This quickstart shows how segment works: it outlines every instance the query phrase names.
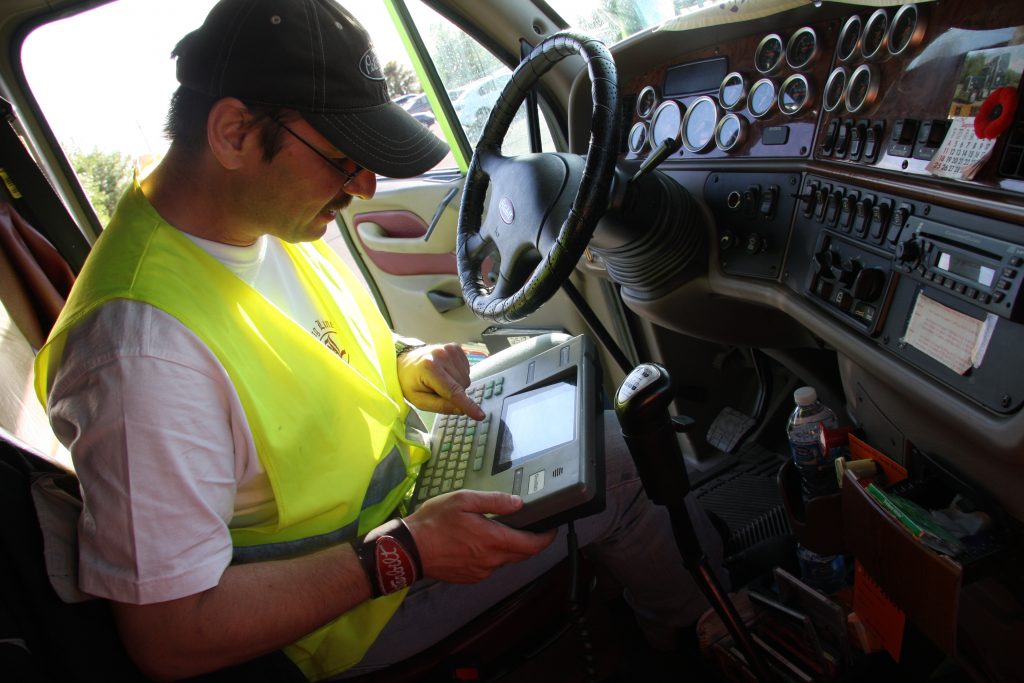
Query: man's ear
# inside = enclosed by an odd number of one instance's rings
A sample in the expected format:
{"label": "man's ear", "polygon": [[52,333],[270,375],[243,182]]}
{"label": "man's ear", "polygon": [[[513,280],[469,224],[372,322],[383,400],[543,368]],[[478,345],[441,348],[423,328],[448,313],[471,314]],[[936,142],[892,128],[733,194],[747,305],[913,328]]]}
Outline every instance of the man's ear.
{"label": "man's ear", "polygon": [[207,121],[207,136],[210,149],[215,157],[225,169],[234,170],[243,166],[251,159],[254,150],[261,154],[260,129],[251,125],[252,115],[242,101],[228,97],[216,101],[210,111]]}

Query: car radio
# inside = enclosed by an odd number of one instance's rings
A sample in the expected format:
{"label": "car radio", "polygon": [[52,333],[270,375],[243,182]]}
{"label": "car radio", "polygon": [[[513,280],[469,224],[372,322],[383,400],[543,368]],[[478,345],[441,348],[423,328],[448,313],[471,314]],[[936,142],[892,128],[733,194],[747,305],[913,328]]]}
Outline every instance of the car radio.
{"label": "car radio", "polygon": [[999,316],[1018,322],[1024,314],[1024,307],[1021,303],[1022,277],[1024,270],[1024,247],[984,235],[974,233],[919,217],[914,217],[908,222],[909,234],[897,245],[894,261],[896,267],[911,278],[943,287],[956,296]]}

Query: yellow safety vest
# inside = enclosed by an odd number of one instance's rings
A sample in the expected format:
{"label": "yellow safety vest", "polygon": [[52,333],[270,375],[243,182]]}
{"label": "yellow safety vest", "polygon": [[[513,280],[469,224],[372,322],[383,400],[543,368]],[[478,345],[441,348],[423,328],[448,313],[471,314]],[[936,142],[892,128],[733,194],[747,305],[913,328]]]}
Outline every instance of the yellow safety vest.
{"label": "yellow safety vest", "polygon": [[[392,334],[372,300],[323,241],[285,246],[305,288],[338,330],[344,326],[348,363],[159,216],[136,182],[122,199],[111,222],[96,243],[51,334],[36,360],[36,392],[44,405],[70,329],[104,302],[119,298],[137,300],[162,309],[194,332],[221,361],[238,394],[278,506],[276,523],[231,530],[236,561],[252,561],[297,554],[360,536],[387,520],[411,488],[420,466],[430,456],[399,386]],[[404,591],[365,602],[284,650],[312,681],[335,674],[357,664],[404,598]]]}

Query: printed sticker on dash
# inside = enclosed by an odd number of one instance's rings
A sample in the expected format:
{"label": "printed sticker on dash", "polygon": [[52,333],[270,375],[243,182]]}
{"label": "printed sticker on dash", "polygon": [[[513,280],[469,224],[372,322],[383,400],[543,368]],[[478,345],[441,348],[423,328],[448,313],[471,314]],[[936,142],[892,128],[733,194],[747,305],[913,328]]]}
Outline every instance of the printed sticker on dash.
{"label": "printed sticker on dash", "polygon": [[998,317],[989,313],[983,321],[950,308],[922,294],[919,295],[902,341],[916,348],[961,376],[973,367],[981,366]]}

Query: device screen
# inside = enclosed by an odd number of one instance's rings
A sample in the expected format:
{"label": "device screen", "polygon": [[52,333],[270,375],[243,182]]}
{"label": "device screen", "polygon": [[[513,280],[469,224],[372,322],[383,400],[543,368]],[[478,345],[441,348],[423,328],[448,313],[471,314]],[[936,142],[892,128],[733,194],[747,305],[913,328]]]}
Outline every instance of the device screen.
{"label": "device screen", "polygon": [[498,454],[493,472],[502,471],[548,449],[574,441],[577,416],[575,378],[549,384],[514,396],[506,400],[503,406],[498,445]]}

